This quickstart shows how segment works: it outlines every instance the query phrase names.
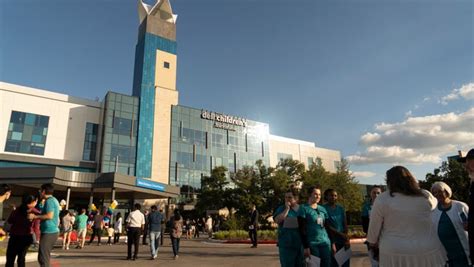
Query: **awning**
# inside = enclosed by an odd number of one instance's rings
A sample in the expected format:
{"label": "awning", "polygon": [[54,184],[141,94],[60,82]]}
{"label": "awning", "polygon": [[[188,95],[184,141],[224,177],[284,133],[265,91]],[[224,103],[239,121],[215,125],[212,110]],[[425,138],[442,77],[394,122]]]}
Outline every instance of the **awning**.
{"label": "awning", "polygon": [[147,179],[145,184],[143,179],[118,173],[90,173],[67,170],[59,167],[49,166],[51,167],[7,168],[0,168],[0,183],[6,183],[15,186],[38,189],[43,183],[52,183],[55,187],[55,191],[66,191],[68,187],[71,188],[71,192],[75,194],[83,195],[88,198],[91,192],[96,196],[108,194],[115,188],[115,198],[120,199],[146,199],[176,197],[180,195],[180,187],[155,182]]}

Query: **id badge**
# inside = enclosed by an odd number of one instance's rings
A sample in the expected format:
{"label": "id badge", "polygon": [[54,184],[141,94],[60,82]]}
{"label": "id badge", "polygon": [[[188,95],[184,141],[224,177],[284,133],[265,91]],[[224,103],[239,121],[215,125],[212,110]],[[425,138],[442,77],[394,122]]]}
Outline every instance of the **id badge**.
{"label": "id badge", "polygon": [[317,223],[318,224],[323,227],[324,226],[323,223],[323,218],[319,216],[318,216],[316,221]]}

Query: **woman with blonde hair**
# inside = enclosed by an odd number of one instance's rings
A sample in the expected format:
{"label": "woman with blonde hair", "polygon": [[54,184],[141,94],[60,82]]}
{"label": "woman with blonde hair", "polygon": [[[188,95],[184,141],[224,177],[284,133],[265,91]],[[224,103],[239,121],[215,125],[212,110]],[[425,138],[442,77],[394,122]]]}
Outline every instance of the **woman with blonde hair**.
{"label": "woman with blonde hair", "polygon": [[438,207],[433,211],[432,216],[433,222],[439,238],[447,253],[448,261],[448,266],[470,266],[469,257],[469,248],[467,228],[467,216],[469,212],[469,207],[464,202],[452,200],[452,190],[445,182],[437,182],[432,185],[431,190],[432,194],[438,199]]}
{"label": "woman with blonde hair", "polygon": [[428,191],[420,189],[417,181],[405,167],[399,166],[395,166],[387,171],[386,175],[388,190],[377,197],[373,206],[370,218],[367,240],[372,248],[379,248],[379,266],[384,267],[398,266],[402,267],[441,267],[445,266],[446,260],[446,256],[439,240],[436,234],[436,230],[431,220],[431,213],[436,207],[437,201]]}

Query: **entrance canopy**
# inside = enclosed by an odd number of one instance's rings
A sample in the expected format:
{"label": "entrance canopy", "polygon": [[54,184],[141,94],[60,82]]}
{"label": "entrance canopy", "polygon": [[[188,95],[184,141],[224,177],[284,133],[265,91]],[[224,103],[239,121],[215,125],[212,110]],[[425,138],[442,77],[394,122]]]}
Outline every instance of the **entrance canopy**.
{"label": "entrance canopy", "polygon": [[37,192],[41,185],[47,183],[52,183],[55,188],[55,195],[69,190],[72,198],[81,197],[88,199],[92,192],[95,198],[100,197],[105,198],[105,195],[112,194],[114,199],[150,199],[174,197],[179,196],[180,191],[179,187],[155,182],[151,180],[142,179],[118,173],[90,173],[67,170],[59,167],[49,166],[51,167],[7,168],[0,168],[0,183],[6,183],[19,190],[13,190],[13,195],[30,192]]}

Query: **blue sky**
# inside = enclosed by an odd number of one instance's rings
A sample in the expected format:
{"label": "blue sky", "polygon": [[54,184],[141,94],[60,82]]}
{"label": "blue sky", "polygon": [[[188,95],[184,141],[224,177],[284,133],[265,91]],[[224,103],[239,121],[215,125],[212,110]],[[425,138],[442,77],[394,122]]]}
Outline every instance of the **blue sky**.
{"label": "blue sky", "polygon": [[[178,68],[177,86],[180,93],[180,104],[241,116],[250,119],[269,123],[272,134],[315,142],[317,146],[340,150],[351,162],[351,168],[361,183],[381,183],[386,169],[395,164],[405,164],[419,179],[439,165],[446,156],[474,146],[474,1],[466,0],[443,1],[413,0],[392,1],[368,0],[294,0],[171,0],[173,12],[177,14]],[[0,80],[91,99],[102,98],[108,90],[131,94],[135,46],[138,26],[137,0],[0,0]]]}

